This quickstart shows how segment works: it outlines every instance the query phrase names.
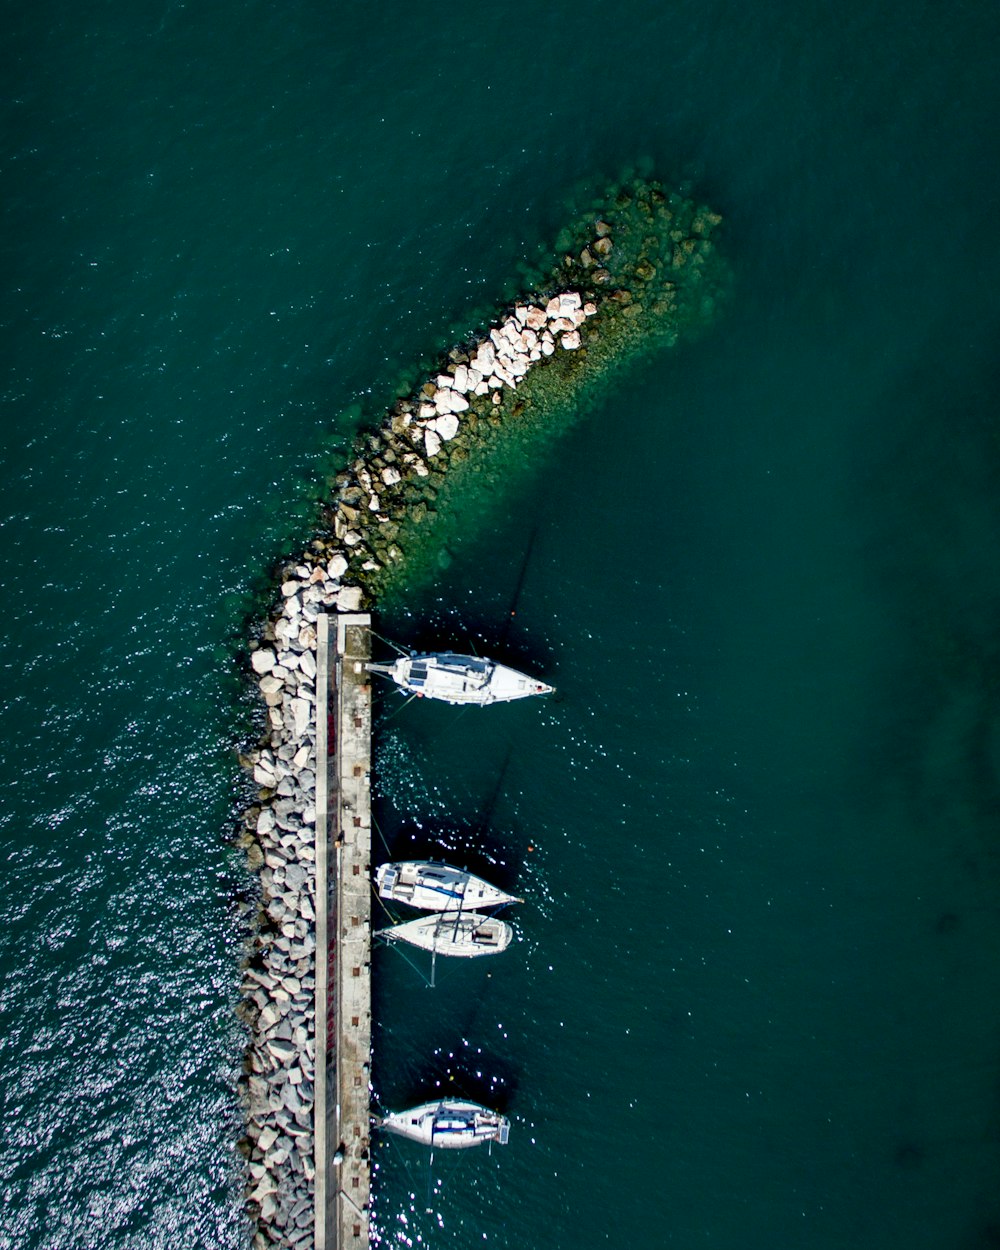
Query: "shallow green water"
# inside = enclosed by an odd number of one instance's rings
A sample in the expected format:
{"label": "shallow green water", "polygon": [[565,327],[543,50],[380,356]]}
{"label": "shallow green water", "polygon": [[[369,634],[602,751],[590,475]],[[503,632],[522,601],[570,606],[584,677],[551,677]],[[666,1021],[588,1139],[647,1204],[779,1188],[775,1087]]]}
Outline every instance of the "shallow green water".
{"label": "shallow green water", "polygon": [[0,1058],[3,1094],[1,1247],[229,1247],[245,1243],[235,1156],[239,902],[249,884],[225,842],[242,784],[230,750],[247,720],[230,653],[244,614],[350,434],[349,405],[378,412],[400,371],[471,327],[564,218],[573,186],[645,157],[723,211],[737,286],[727,315],[705,341],[636,373],[519,488],[431,588],[391,607],[381,630],[403,640],[473,641],[550,674],[560,700],[477,715],[384,700],[378,754],[380,820],[393,847],[407,845],[409,823],[520,885],[519,943],[492,973],[440,968],[433,993],[403,961],[378,953],[375,1086],[387,1106],[418,1098],[444,1080],[502,1103],[515,1122],[506,1150],[434,1163],[403,1147],[377,1148],[376,1220],[388,1244],[984,1248],[1000,1239],[998,1106],[997,551],[997,16],[991,7],[687,5],[501,8],[106,5],[10,12],[4,60],[3,530],[6,784]]}

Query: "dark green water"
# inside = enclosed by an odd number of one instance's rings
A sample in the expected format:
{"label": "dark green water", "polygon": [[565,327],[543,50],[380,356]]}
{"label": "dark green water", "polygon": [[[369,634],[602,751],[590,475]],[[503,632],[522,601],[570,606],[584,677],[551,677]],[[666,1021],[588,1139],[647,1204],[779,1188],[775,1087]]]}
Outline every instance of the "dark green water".
{"label": "dark green water", "polygon": [[724,214],[737,287],[727,316],[702,343],[633,374],[429,589],[393,606],[382,628],[400,638],[448,637],[537,665],[559,685],[560,701],[479,715],[385,700],[378,752],[381,820],[396,847],[412,820],[520,886],[519,943],[494,970],[440,968],[433,993],[403,961],[378,953],[375,1086],[390,1106],[450,1083],[501,1103],[515,1122],[506,1150],[434,1162],[407,1148],[378,1146],[376,1218],[386,1244],[968,1250],[1000,1245],[1000,948],[997,364],[999,26],[995,6],[773,5],[320,6],[221,3],[8,7],[3,48],[3,727],[0,1247],[236,1247],[244,1244],[234,1088],[243,1041],[233,1008],[246,877],[224,841],[239,800],[232,745],[245,721],[229,645],[271,560],[293,540],[316,482],[350,432],[349,404],[378,406],[400,366],[443,345],[501,296],[520,260],[560,228],[571,186],[647,157],[666,180],[687,179]]}

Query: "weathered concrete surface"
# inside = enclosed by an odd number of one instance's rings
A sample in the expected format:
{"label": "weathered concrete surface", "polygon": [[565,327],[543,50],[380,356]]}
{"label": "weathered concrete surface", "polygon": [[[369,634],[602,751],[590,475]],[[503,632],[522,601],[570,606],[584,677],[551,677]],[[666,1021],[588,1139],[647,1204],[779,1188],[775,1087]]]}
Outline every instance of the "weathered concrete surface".
{"label": "weathered concrete surface", "polygon": [[317,619],[317,829],[316,1128],[315,1250],[347,1250],[368,1245],[370,1184],[369,1079],[371,1043],[370,906],[371,813],[370,808],[371,730],[371,689],[366,664],[371,654],[370,616],[356,612]]}

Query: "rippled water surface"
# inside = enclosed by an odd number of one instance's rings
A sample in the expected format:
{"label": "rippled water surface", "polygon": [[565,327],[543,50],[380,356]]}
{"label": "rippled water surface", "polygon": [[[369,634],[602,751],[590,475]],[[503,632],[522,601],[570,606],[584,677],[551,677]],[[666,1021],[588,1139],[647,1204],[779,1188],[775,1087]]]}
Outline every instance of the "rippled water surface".
{"label": "rippled water surface", "polygon": [[459,337],[512,289],[518,266],[570,213],[575,187],[641,162],[722,210],[737,284],[726,316],[699,345],[636,371],[459,544],[436,582],[387,604],[379,630],[402,640],[473,645],[547,674],[558,698],[479,714],[379,697],[379,851],[439,847],[518,889],[517,942],[495,968],[429,966],[377,950],[375,1090],[391,1108],[450,1087],[502,1107],[514,1121],[509,1147],[434,1159],[403,1143],[377,1144],[376,1226],[387,1245],[623,1246],[985,1248],[1000,1240],[998,729],[997,159],[998,33],[995,7],[867,4],[496,7],[122,4],[12,9],[3,48],[2,542],[5,781],[0,1006],[0,1248],[243,1247],[235,1088],[244,1038],[233,1013],[249,880],[226,840],[244,793],[233,751],[250,718],[234,660],[242,623],[276,556],[293,545],[360,415],[383,406],[401,370]]}

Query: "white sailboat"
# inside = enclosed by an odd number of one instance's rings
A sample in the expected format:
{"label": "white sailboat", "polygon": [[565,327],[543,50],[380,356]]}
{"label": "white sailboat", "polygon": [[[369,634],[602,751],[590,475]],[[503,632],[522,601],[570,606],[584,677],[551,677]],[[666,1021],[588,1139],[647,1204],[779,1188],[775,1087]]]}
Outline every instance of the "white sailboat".
{"label": "white sailboat", "polygon": [[369,671],[389,677],[404,691],[414,696],[438,699],[452,704],[485,705],[552,693],[554,687],[487,658],[442,652],[404,655],[389,663],[368,663]]}
{"label": "white sailboat", "polygon": [[450,1099],[437,1102],[429,1102],[405,1111],[391,1113],[373,1120],[374,1126],[432,1147],[453,1148],[467,1148],[487,1142],[508,1143],[509,1119],[476,1103]]}
{"label": "white sailboat", "polygon": [[430,861],[402,861],[383,864],[376,870],[375,878],[379,896],[383,899],[400,903],[425,911],[469,910],[474,911],[516,903],[522,900],[497,888],[478,876],[447,864]]}
{"label": "white sailboat", "polygon": [[468,911],[440,912],[379,931],[379,935],[390,941],[400,940],[439,955],[459,957],[475,957],[498,954],[508,947],[514,935],[511,926],[496,918]]}

